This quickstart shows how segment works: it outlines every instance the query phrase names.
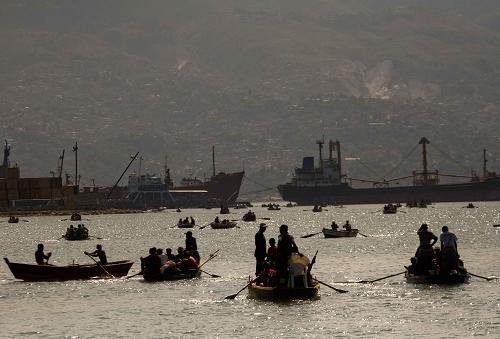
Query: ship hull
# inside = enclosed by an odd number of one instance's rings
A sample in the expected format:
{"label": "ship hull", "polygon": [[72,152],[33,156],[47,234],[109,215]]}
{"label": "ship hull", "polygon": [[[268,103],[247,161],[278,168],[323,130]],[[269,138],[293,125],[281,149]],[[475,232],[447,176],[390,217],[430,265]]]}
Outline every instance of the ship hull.
{"label": "ship hull", "polygon": [[336,185],[314,186],[299,186],[291,184],[286,184],[278,186],[278,190],[284,200],[295,202],[300,205],[312,205],[324,203],[331,204],[375,204],[391,202],[405,202],[426,200],[434,202],[457,202],[480,201],[500,201],[500,177],[486,179],[480,182],[449,184],[444,184],[428,186],[411,186],[376,188],[353,188],[346,184]]}
{"label": "ship hull", "polygon": [[227,205],[234,204],[238,197],[244,174],[244,171],[240,172],[230,173],[220,173],[214,176],[209,180],[199,185],[185,186],[174,187],[173,190],[206,190],[208,193],[208,198],[217,203]]}

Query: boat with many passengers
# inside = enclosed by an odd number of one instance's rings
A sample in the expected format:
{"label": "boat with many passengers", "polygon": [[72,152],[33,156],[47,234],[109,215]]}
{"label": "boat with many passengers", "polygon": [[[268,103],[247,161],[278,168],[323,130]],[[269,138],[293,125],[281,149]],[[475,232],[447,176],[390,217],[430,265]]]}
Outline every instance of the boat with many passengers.
{"label": "boat with many passengers", "polygon": [[469,281],[470,275],[466,271],[464,272],[455,271],[449,274],[440,274],[436,271],[430,271],[429,274],[423,275],[417,275],[409,273],[407,269],[405,273],[405,278],[407,282],[411,283],[426,284],[457,284],[466,283]]}
{"label": "boat with many passengers", "polygon": [[219,223],[213,222],[210,225],[212,229],[228,229],[236,227],[236,222],[228,221],[224,221],[224,220],[221,222],[217,222]]}
{"label": "boat with many passengers", "polygon": [[170,274],[148,275],[143,275],[143,277],[144,281],[149,282],[169,281],[184,280],[196,278],[199,278],[201,274],[201,271],[197,269],[189,269],[189,270],[181,272],[174,274]]}
{"label": "boat with many passengers", "polygon": [[[437,170],[429,170],[427,164],[427,151],[426,146],[431,143],[424,137],[418,143],[422,145],[423,167],[422,171],[415,171],[408,176],[380,181],[373,181],[347,177],[342,171],[340,143],[329,140],[329,158],[323,159],[323,141],[318,141],[319,149],[319,166],[315,168],[314,157],[304,157],[302,167],[295,169],[295,175],[290,182],[277,187],[284,200],[296,202],[300,205],[331,204],[384,204],[390,201],[423,201],[446,202],[481,201],[500,201],[500,176],[486,170],[486,157],[484,153],[483,177],[475,175],[469,176],[453,175],[441,173]],[[439,181],[441,177],[466,178],[469,182],[442,184]],[[352,181],[357,181],[374,184],[374,188],[352,188]],[[412,184],[403,186],[399,184],[403,180],[411,180]],[[399,183],[395,187],[389,185],[393,182]],[[336,158],[333,154],[336,149]]]}
{"label": "boat with many passengers", "polygon": [[65,266],[28,264],[10,262],[6,257],[4,259],[15,278],[27,281],[58,281],[73,280],[88,279],[101,276],[108,276],[108,273],[116,277],[126,276],[128,272],[133,264],[133,261],[127,260],[111,262],[102,265],[92,264],[73,264]]}

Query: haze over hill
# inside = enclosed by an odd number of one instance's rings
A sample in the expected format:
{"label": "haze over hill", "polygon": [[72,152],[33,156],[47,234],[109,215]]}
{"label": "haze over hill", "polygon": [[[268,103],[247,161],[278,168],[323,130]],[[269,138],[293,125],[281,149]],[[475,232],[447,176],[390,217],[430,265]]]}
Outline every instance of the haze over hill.
{"label": "haze over hill", "polygon": [[[176,182],[183,176],[211,174],[211,144],[216,146],[218,170],[233,171],[245,167],[248,177],[268,187],[283,182],[304,155],[316,154],[315,140],[321,137],[339,139],[347,157],[360,157],[363,162],[348,162],[345,167],[351,176],[378,179],[364,164],[383,176],[399,163],[423,135],[440,149],[431,151],[432,165],[446,172],[469,174],[472,167],[480,171],[483,146],[491,152],[490,169],[500,172],[499,117],[500,103],[500,5],[499,1],[431,0],[252,0],[180,0],[132,1],[128,0],[42,1],[4,0],[0,14],[0,110],[2,117],[0,136],[12,143],[13,161],[19,163],[23,176],[43,176],[56,169],[58,156],[63,148],[67,149],[66,171],[73,174],[73,159],[69,151],[75,140],[79,141],[79,168],[84,185],[93,177],[98,185],[111,185],[128,162],[130,154],[140,151],[144,159],[142,171],[161,173],[166,153]],[[390,176],[401,176],[420,166],[417,152]],[[255,191],[262,187],[247,180],[243,191]]]}

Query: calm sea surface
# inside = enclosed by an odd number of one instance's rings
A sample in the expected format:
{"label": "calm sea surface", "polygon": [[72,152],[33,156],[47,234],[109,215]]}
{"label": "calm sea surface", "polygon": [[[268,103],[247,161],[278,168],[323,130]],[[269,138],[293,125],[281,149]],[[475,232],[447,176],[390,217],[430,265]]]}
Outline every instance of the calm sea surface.
{"label": "calm sea surface", "polygon": [[[203,259],[219,248],[219,256],[204,266],[205,270],[223,278],[204,277],[188,281],[145,284],[140,278],[40,283],[26,283],[15,280],[4,262],[0,266],[0,337],[71,338],[131,337],[154,338],[204,337],[241,338],[420,337],[436,338],[476,336],[500,337],[500,280],[487,281],[473,277],[469,284],[454,286],[420,286],[406,283],[401,275],[371,284],[333,284],[337,282],[374,279],[402,271],[417,247],[416,231],[424,221],[437,236],[444,224],[459,237],[459,251],[469,271],[483,276],[500,275],[500,228],[494,228],[492,224],[500,224],[500,203],[477,203],[478,209],[461,208],[466,204],[437,204],[425,209],[403,209],[395,215],[382,215],[380,205],[349,206],[342,208],[328,207],[324,213],[312,213],[310,207],[283,208],[278,212],[259,207],[253,208],[258,217],[270,217],[265,238],[277,237],[279,224],[288,224],[301,252],[310,256],[319,250],[314,272],[318,279],[350,292],[341,294],[322,286],[318,300],[277,303],[248,299],[246,290],[234,300],[224,300],[225,296],[235,293],[247,283],[248,276],[254,271],[254,236],[260,221],[253,223],[238,222],[239,228],[225,230],[193,229]],[[50,262],[54,264],[89,263],[90,259],[81,252],[95,249],[97,242],[102,244],[110,260],[132,259],[136,261],[129,274],[140,271],[139,257],[147,255],[148,247],[175,248],[184,244],[184,230],[172,228],[180,217],[193,216],[200,225],[210,223],[219,210],[195,210],[179,213],[170,210],[157,213],[85,216],[83,221],[93,235],[104,239],[72,242],[58,239],[65,231],[70,221],[61,221],[61,216],[21,217],[30,221],[17,224],[0,223],[0,254],[16,262],[33,263],[37,243],[42,242],[53,254]],[[334,220],[341,224],[347,219],[367,237],[326,239],[321,234],[304,240],[300,236],[316,232]],[[240,219],[247,210],[233,210],[228,219]]]}

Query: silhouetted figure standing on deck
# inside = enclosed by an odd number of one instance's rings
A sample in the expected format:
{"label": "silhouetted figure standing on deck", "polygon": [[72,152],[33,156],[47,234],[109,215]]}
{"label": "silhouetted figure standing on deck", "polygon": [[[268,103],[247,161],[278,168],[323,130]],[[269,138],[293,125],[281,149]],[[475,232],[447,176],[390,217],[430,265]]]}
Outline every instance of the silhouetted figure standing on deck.
{"label": "silhouetted figure standing on deck", "polygon": [[262,272],[264,267],[263,266],[267,253],[267,247],[266,240],[264,234],[264,233],[266,229],[266,225],[262,222],[259,227],[259,231],[255,234],[255,251],[254,255],[256,259],[256,275],[258,275]]}

